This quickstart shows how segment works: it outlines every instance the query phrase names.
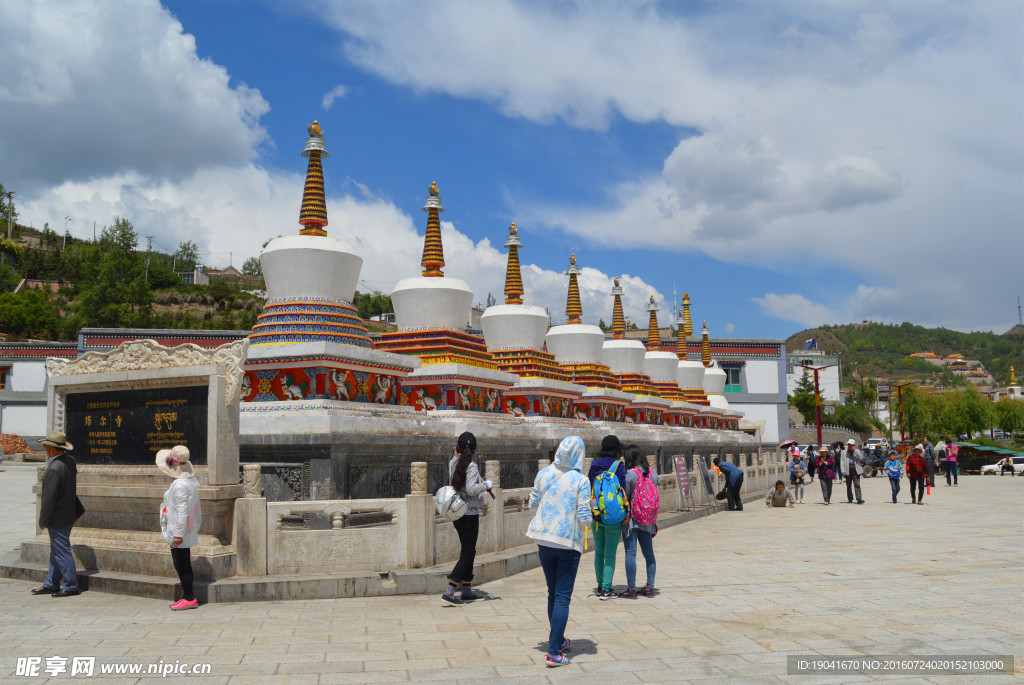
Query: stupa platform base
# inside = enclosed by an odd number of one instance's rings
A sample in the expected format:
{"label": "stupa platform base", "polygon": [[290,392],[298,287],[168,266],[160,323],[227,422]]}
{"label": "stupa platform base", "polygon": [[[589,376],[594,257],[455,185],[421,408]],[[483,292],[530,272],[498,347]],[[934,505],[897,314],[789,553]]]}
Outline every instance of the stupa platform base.
{"label": "stupa platform base", "polygon": [[624,422],[631,423],[657,425],[663,425],[663,413],[671,407],[672,402],[658,397],[646,395],[635,396],[634,402],[624,408]]}
{"label": "stupa platform base", "polygon": [[449,364],[431,364],[422,366],[401,381],[399,403],[422,411],[449,410],[470,411],[497,414],[503,412],[503,396],[505,391],[520,380],[516,375],[457,363]]}
{"label": "stupa platform base", "polygon": [[571,375],[571,382],[591,388],[597,388],[618,391],[622,390],[618,376],[612,373],[606,365],[597,363],[566,363],[561,366]]}
{"label": "stupa platform base", "polygon": [[684,400],[684,393],[676,382],[661,382],[652,380],[653,394],[658,397],[674,402],[679,402]]}
{"label": "stupa platform base", "polygon": [[684,388],[680,391],[684,394],[683,401],[690,404],[701,406],[708,406],[709,404],[707,396],[702,389],[690,389]]}
{"label": "stupa platform base", "polygon": [[545,379],[567,383],[571,382],[572,375],[556,362],[554,355],[540,350],[529,348],[509,348],[495,349],[491,348],[490,352],[494,359],[499,370],[516,374],[522,377]]}
{"label": "stupa platform base", "polygon": [[585,386],[544,378],[521,378],[519,382],[507,389],[504,393],[503,409],[508,414],[518,416],[532,416],[552,418],[573,418],[573,403],[580,398],[587,389]]}
{"label": "stupa platform base", "polygon": [[635,395],[644,396],[654,395],[654,387],[650,377],[643,374],[635,373],[627,373],[618,375],[621,390]]}
{"label": "stupa platform base", "polygon": [[399,404],[399,381],[421,365],[420,359],[352,345],[323,341],[249,346],[241,392],[241,404],[317,399],[361,402],[392,405]]}
{"label": "stupa platform base", "polygon": [[573,403],[573,414],[574,418],[590,421],[606,421],[624,423],[625,408],[633,402],[636,397],[632,394],[612,389],[588,387],[581,397]]}

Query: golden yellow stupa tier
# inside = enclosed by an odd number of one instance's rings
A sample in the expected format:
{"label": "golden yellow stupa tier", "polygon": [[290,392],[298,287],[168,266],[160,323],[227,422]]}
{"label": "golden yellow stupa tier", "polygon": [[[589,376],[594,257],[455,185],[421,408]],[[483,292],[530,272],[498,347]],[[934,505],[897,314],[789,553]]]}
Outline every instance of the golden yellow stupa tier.
{"label": "golden yellow stupa tier", "polygon": [[490,351],[500,371],[517,374],[522,378],[539,378],[567,382],[572,382],[572,375],[556,362],[554,356],[549,353],[530,348],[519,348],[515,349],[503,349]]}
{"label": "golden yellow stupa tier", "polygon": [[702,333],[701,358],[702,363],[706,368],[710,368],[712,362],[710,353],[709,332],[707,326],[706,319],[703,323]]}
{"label": "golden yellow stupa tier", "polygon": [[618,390],[622,389],[618,376],[612,373],[606,365],[594,363],[567,363],[560,366],[571,375],[570,382],[592,388]]}
{"label": "golden yellow stupa tier", "polygon": [[657,311],[653,294],[651,294],[649,304],[649,319],[647,345],[648,350],[656,350],[661,344],[660,332],[658,327],[657,316]]}
{"label": "golden yellow stupa tier", "polygon": [[655,396],[674,401],[686,401],[684,392],[677,383],[667,382],[660,382],[651,380],[651,384],[653,388],[653,393]]}
{"label": "golden yellow stupa tier", "polygon": [[627,392],[639,395],[654,395],[654,388],[652,382],[649,376],[639,373],[626,373],[617,375],[619,380],[621,390]]}
{"label": "golden yellow stupa tier", "polygon": [[690,310],[691,302],[687,291],[686,291],[683,298],[682,317],[683,315],[682,330],[685,337],[691,337],[693,334],[693,328]]}
{"label": "golden yellow stupa tier", "polygon": [[497,364],[481,338],[451,329],[423,329],[383,333],[380,340],[374,345],[375,349],[400,354],[412,355],[420,358],[424,365],[451,364],[462,364],[490,370],[497,370]]}
{"label": "golden yellow stupa tier", "polygon": [[613,298],[613,306],[612,339],[625,339],[625,334],[626,326],[621,299],[622,291],[618,277],[614,278],[614,285],[612,290]]}
{"label": "golden yellow stupa tier", "polygon": [[328,157],[323,138],[323,132],[316,120],[307,128],[309,135],[305,148],[301,154],[308,159],[307,170],[301,205],[299,222],[303,227],[300,231],[300,235],[310,235],[325,236],[327,231],[323,228],[328,224],[324,185],[322,159]]}
{"label": "golden yellow stupa tier", "polygon": [[443,210],[439,193],[436,182],[432,182],[428,190],[429,196],[423,210],[428,212],[427,226],[421,262],[423,277],[442,277],[445,264],[439,217],[439,213]]}

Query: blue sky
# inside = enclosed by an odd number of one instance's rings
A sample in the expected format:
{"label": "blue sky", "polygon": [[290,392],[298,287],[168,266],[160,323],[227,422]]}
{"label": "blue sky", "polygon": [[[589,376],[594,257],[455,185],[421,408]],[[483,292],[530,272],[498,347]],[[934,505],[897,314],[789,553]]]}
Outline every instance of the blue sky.
{"label": "blue sky", "polygon": [[1016,321],[1016,297],[1024,291],[1024,44],[1020,3],[632,3],[192,2],[67,2],[0,5],[0,21],[20,40],[0,45],[0,130],[1,182],[13,191],[23,221],[60,227],[66,215],[79,236],[124,215],[168,250],[185,238],[197,241],[211,266],[239,264],[271,236],[296,232],[306,123],[319,119],[332,155],[325,163],[330,234],[351,242],[365,259],[361,279],[386,293],[399,279],[418,273],[426,186],[436,179],[445,203],[446,274],[468,280],[480,301],[502,290],[505,233],[511,220],[520,228],[527,302],[549,307],[557,324],[563,319],[566,263],[574,250],[581,265],[585,320],[610,319],[610,280],[622,277],[628,315],[643,326],[648,294],[656,294],[664,324],[672,311],[672,289],[690,290],[695,320],[708,319],[713,336],[784,337],[807,326],[870,319],[1002,332]]}

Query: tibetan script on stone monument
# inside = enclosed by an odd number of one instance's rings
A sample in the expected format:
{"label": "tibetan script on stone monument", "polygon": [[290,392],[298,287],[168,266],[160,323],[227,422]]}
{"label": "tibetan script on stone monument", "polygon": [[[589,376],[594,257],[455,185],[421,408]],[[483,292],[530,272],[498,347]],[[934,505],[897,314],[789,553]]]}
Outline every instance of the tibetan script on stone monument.
{"label": "tibetan script on stone monument", "polygon": [[157,451],[180,444],[188,446],[193,464],[206,464],[208,386],[187,386],[185,387],[74,393],[68,393],[66,408],[66,435],[75,448],[71,451],[78,462],[86,464],[109,464],[152,465]]}

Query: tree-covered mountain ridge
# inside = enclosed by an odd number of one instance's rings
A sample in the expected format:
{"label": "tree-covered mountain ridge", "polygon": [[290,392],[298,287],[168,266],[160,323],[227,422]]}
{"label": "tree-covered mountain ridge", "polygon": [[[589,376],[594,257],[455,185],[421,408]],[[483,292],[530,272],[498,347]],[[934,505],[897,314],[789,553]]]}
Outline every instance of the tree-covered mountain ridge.
{"label": "tree-covered mountain ridge", "polygon": [[930,352],[943,357],[958,353],[968,360],[978,360],[993,377],[997,385],[1006,386],[1010,380],[1010,366],[1014,365],[1019,383],[1024,373],[1024,326],[1017,325],[1002,334],[987,332],[963,332],[942,328],[928,328],[907,322],[896,324],[866,322],[857,324],[829,325],[802,330],[786,340],[787,352],[802,350],[808,339],[815,339],[819,350],[841,354],[844,376],[850,379],[855,367],[857,375],[880,379],[925,380],[941,372],[940,368],[923,359],[911,358],[910,354]]}

